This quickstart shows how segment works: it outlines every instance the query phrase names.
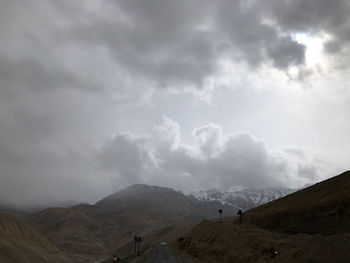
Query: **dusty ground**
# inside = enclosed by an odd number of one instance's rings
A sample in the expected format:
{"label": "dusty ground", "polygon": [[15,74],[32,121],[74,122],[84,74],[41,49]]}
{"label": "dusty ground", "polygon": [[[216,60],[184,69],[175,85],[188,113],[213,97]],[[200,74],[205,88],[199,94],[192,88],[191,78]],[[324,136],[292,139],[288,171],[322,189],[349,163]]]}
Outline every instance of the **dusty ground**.
{"label": "dusty ground", "polygon": [[317,234],[313,235],[309,234],[284,234],[272,232],[258,228],[252,225],[241,225],[230,223],[204,221],[194,228],[182,241],[178,241],[178,248],[187,253],[201,262],[240,263],[292,262],[305,263],[318,262],[316,263],[334,262],[341,263],[350,262],[350,234],[346,233],[327,236]]}
{"label": "dusty ground", "polygon": [[70,261],[65,257],[52,244],[33,228],[27,224],[10,216],[0,213],[0,263],[25,262],[33,262],[42,263],[46,262],[57,263],[65,263]]}

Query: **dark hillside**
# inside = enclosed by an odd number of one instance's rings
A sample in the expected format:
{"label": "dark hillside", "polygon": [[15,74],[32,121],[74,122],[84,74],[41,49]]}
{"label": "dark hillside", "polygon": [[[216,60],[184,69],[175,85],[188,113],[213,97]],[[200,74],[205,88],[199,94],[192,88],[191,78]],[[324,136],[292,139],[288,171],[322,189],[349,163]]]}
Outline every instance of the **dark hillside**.
{"label": "dark hillside", "polygon": [[140,211],[146,211],[155,215],[160,215],[172,218],[173,220],[196,219],[204,217],[199,217],[200,212],[193,202],[184,195],[170,188],[137,184],[115,193],[103,199],[95,204],[95,207],[100,209],[104,213],[108,211],[120,212],[137,210]]}
{"label": "dark hillside", "polygon": [[103,242],[99,240],[97,236],[98,232],[99,224],[96,220],[76,210],[67,208],[49,208],[32,215],[28,217],[27,221],[46,237],[53,242],[61,249],[65,251],[88,254],[100,254],[104,255],[108,253],[104,246]]}
{"label": "dark hillside", "polygon": [[135,235],[140,235],[144,237],[143,246],[148,245],[157,244],[162,240],[174,236],[192,222],[191,220],[198,217],[196,209],[186,196],[170,188],[142,185],[135,185],[115,193],[103,199],[94,205],[82,204],[69,208],[50,208],[31,215],[26,218],[28,222],[66,254],[70,256],[74,256],[76,262],[86,262],[87,258],[103,259],[120,248],[125,248],[125,253],[133,253],[133,239]]}
{"label": "dark hillside", "polygon": [[280,232],[285,232],[296,233],[300,232],[309,233],[319,233],[328,235],[338,233],[350,233],[350,173],[349,171],[342,174],[319,183],[294,193],[285,197],[253,209],[247,212],[244,216],[244,220],[257,225],[262,228]]}
{"label": "dark hillside", "polygon": [[349,263],[350,255],[350,234],[345,233],[327,236],[317,234],[315,235],[299,233],[300,234],[288,234],[278,233],[262,229],[253,225],[245,224],[241,225],[232,223],[204,221],[195,227],[180,241],[180,239],[176,242],[176,246],[184,252],[195,258],[200,262],[211,263],[215,262],[226,263],[265,263],[269,262],[290,263]]}
{"label": "dark hillside", "polygon": [[285,197],[253,209],[245,213],[243,217],[243,224],[240,225],[238,219],[233,223],[204,221],[195,227],[183,238],[178,240],[177,244],[178,248],[199,259],[203,262],[219,262],[224,263],[228,262],[245,263],[283,262],[287,263],[299,262],[331,263],[350,262],[350,233],[349,229],[350,223],[350,213],[349,209],[350,199],[350,172],[346,172],[340,175],[324,181]]}
{"label": "dark hillside", "polygon": [[55,246],[54,246],[43,236],[33,228],[22,221],[14,218],[8,215],[2,214],[0,212],[0,262],[4,263],[33,262],[42,263],[46,262],[59,263],[71,262],[68,259],[62,256]]}

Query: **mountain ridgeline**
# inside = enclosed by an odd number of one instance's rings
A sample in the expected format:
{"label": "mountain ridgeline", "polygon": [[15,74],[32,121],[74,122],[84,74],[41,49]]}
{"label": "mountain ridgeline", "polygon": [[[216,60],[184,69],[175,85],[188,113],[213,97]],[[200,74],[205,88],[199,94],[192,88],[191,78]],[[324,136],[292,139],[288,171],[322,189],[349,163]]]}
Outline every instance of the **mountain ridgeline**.
{"label": "mountain ridgeline", "polygon": [[219,209],[223,209],[223,216],[234,216],[239,208],[247,209],[276,198],[287,193],[280,189],[258,190],[248,190],[232,193],[225,193],[215,190],[192,192],[185,194],[170,188],[137,184],[112,194],[92,205],[82,204],[66,208],[51,207],[32,214],[19,216],[32,226],[44,237],[74,262],[88,262],[92,260],[98,261],[109,256],[112,252],[117,250],[120,255],[130,253],[133,248],[133,237],[141,234],[144,238],[143,245],[152,244],[165,240],[170,241],[185,233],[190,227],[204,219],[217,218]]}
{"label": "mountain ridgeline", "polygon": [[[157,243],[163,240],[170,241],[185,233],[195,224],[204,219],[217,219],[219,208],[223,211],[222,216],[235,216],[239,208],[245,210],[258,205],[279,198],[291,192],[291,189],[244,190],[235,192],[221,192],[215,189],[204,191],[192,191],[185,194],[170,188],[137,184],[107,196],[93,205],[85,204],[76,205],[69,208],[56,207],[48,208],[32,214],[18,214],[19,217],[35,229],[41,237],[67,257],[58,260],[64,260],[68,258],[74,262],[82,262],[99,261],[107,257],[116,250],[119,255],[126,255],[133,251],[133,237],[138,234],[144,237],[144,246]],[[37,255],[31,250],[27,250],[29,254]]]}
{"label": "mountain ridgeline", "polygon": [[253,209],[246,213],[245,220],[258,226],[265,229],[282,232],[299,233],[318,233],[328,235],[339,233],[350,233],[350,170],[340,175],[321,182],[280,199]]}
{"label": "mountain ridgeline", "polygon": [[239,191],[229,192],[223,192],[216,189],[212,189],[204,191],[189,191],[184,193],[195,202],[201,209],[207,217],[217,217],[217,208],[222,207],[224,212],[224,216],[236,215],[239,209],[246,211],[254,207],[267,203],[285,196],[295,191],[295,190],[288,188],[268,188],[264,189],[244,189]]}
{"label": "mountain ridgeline", "polygon": [[310,262],[325,263],[345,263],[350,262],[350,171],[311,186],[279,199],[249,210],[243,216],[243,223],[236,219],[230,223],[224,222],[204,221],[195,227],[183,238],[177,242],[179,248],[203,262],[216,262],[227,263],[232,262],[243,263],[256,263],[275,262],[288,263],[293,262],[306,263]]}
{"label": "mountain ridgeline", "polygon": [[246,210],[282,197],[295,191],[292,189],[286,188],[250,189],[246,189],[234,192],[222,192],[216,189],[201,191],[196,191],[178,192],[171,188],[162,187],[137,184],[117,192],[103,199],[94,205],[102,211],[124,211],[134,209],[145,211],[160,215],[169,216],[175,219],[196,221],[206,218],[217,218],[218,209],[223,208],[224,215],[229,216],[235,215],[239,209]]}
{"label": "mountain ridgeline", "polygon": [[170,188],[137,184],[115,193],[103,199],[95,204],[96,209],[105,212],[109,211],[122,212],[132,210],[142,211],[156,215],[168,217],[177,220],[192,219],[194,220],[199,218],[201,214],[199,208],[195,205],[193,201],[188,198],[184,195]]}

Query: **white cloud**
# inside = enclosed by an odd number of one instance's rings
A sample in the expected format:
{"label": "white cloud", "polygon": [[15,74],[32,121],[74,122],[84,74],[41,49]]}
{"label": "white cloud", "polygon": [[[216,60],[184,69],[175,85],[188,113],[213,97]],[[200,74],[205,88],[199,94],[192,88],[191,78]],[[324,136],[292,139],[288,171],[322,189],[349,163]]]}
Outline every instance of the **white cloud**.
{"label": "white cloud", "polygon": [[198,128],[195,128],[192,132],[192,137],[193,135],[195,141],[199,148],[202,155],[206,158],[211,158],[217,156],[222,151],[223,145],[224,144],[223,139],[222,130],[220,126],[211,123],[211,124],[206,125]]}
{"label": "white cloud", "polygon": [[[273,186],[280,186],[299,187],[320,179],[320,175],[325,173],[317,165],[325,167],[324,163],[299,157],[304,154],[313,155],[300,148],[289,149],[284,152],[269,149],[264,142],[247,133],[223,134],[220,125],[210,124],[194,129],[192,133],[194,140],[192,144],[186,144],[180,140],[179,124],[168,118],[164,118],[163,125],[155,127],[156,132],[149,136],[142,137],[142,140],[123,135],[117,135],[111,142],[106,144],[99,156],[103,168],[116,175],[121,177],[125,185],[139,182],[151,184],[160,184],[182,189],[198,188],[203,189],[215,187],[225,190],[237,187],[259,188]],[[298,158],[294,158],[296,154]]]}

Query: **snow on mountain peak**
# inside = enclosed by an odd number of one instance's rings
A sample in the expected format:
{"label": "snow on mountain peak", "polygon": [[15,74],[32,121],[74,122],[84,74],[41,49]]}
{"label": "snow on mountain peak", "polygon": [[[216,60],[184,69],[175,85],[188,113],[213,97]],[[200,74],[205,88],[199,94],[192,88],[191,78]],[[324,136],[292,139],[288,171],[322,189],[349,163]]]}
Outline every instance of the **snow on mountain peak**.
{"label": "snow on mountain peak", "polygon": [[246,210],[259,205],[269,202],[287,195],[295,191],[295,190],[287,188],[268,188],[264,189],[246,189],[238,191],[230,192],[222,192],[216,189],[205,190],[195,191],[187,191],[183,193],[186,195],[190,195],[200,201],[207,202],[218,202],[223,205],[227,205]]}

